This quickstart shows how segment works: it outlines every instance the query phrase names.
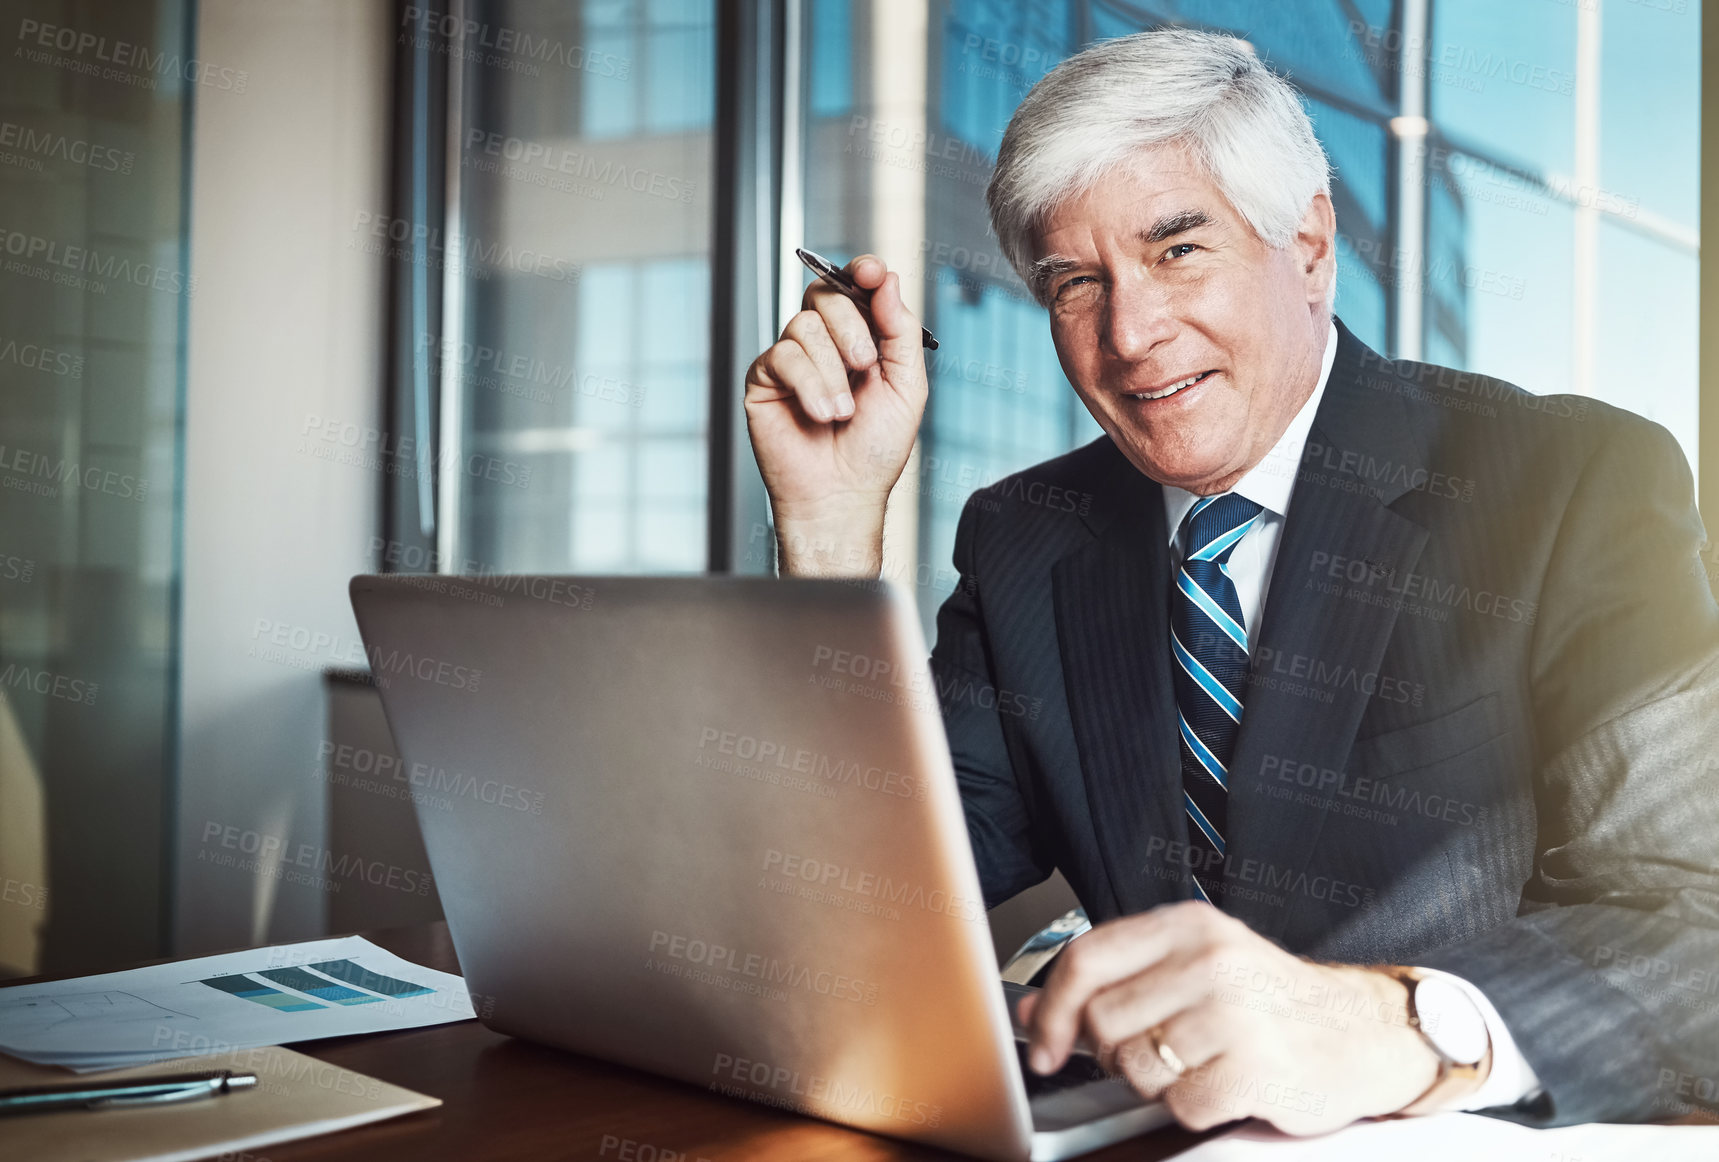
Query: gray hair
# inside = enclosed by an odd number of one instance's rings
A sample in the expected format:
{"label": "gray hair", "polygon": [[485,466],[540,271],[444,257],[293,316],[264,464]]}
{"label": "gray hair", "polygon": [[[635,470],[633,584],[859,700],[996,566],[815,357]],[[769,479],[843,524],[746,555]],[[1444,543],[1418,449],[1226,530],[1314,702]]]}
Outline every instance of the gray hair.
{"label": "gray hair", "polygon": [[1259,60],[1248,43],[1229,35],[1166,28],[1099,42],[1059,64],[1032,88],[1010,119],[986,193],[992,226],[1005,256],[1040,304],[1047,305],[1046,284],[1053,270],[1033,260],[1032,233],[1056,206],[1086,191],[1144,148],[1162,144],[1182,144],[1263,241],[1279,250],[1290,245],[1315,194],[1330,192],[1330,164],[1293,87]]}

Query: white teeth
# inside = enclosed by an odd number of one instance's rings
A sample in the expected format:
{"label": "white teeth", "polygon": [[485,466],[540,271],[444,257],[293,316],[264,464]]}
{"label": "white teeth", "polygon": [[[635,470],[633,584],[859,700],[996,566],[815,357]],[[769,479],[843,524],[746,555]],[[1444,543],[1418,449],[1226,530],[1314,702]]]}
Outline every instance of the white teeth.
{"label": "white teeth", "polygon": [[1144,400],[1153,400],[1165,398],[1199,381],[1206,373],[1201,373],[1170,386],[1157,393],[1131,393],[1134,398]]}

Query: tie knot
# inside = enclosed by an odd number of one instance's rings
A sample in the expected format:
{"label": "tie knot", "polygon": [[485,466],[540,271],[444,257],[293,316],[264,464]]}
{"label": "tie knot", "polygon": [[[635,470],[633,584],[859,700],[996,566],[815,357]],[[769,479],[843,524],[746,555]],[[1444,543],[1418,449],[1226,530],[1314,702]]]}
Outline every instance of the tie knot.
{"label": "tie knot", "polygon": [[1200,498],[1182,521],[1182,534],[1186,548],[1186,559],[1225,562],[1234,546],[1249,529],[1263,509],[1261,505],[1235,493],[1227,493],[1212,497]]}

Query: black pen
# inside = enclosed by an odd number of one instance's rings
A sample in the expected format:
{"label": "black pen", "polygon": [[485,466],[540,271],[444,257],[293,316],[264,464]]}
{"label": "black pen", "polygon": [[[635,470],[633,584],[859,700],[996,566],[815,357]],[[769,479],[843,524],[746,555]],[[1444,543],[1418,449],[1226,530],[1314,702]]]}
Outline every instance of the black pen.
{"label": "black pen", "polygon": [[[795,253],[803,264],[816,275],[822,278],[869,313],[870,300],[873,292],[865,291],[854,284],[842,270],[821,256],[803,248],[796,248]],[[929,330],[922,327],[922,345],[925,349],[936,350],[939,344]]]}
{"label": "black pen", "polygon": [[255,1074],[220,1071],[161,1075],[77,1086],[45,1086],[0,1091],[0,1116],[79,1109],[131,1108],[182,1103],[221,1095],[254,1087],[259,1082]]}

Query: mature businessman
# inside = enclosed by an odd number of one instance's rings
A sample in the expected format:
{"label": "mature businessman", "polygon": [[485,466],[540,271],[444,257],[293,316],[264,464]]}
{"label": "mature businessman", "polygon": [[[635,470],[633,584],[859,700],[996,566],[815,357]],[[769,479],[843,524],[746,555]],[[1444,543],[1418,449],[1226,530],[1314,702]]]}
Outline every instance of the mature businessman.
{"label": "mature businessman", "polygon": [[[998,688],[1044,700],[1041,715],[1008,715],[999,699],[949,696],[942,707],[981,878],[991,904],[1062,870],[1097,925],[1062,955],[1030,1014],[1036,1066],[1055,1068],[1084,1031],[1111,1065],[1194,1128],[1253,1114],[1296,1133],[1389,1114],[1483,1108],[1537,1124],[1666,1117],[1694,1079],[1719,1078],[1719,999],[1693,984],[1719,975],[1719,813],[1713,786],[1719,614],[1697,559],[1703,536],[1684,459],[1666,431],[1631,414],[1574,396],[1536,397],[1486,377],[1380,358],[1333,318],[1336,231],[1325,157],[1293,92],[1235,39],[1179,30],[1109,40],[1066,61],[1031,90],[1008,126],[988,193],[992,224],[1011,263],[1046,309],[1060,364],[1105,436],[996,486],[962,514],[954,555],[962,579],[940,611],[932,664],[941,689]],[[875,295],[869,317],[820,284],[747,376],[749,432],[772,499],[783,573],[877,574],[887,493],[905,465],[927,397],[919,326],[881,260],[863,255],[848,270]],[[1034,504],[1053,485],[1081,505]]]}

